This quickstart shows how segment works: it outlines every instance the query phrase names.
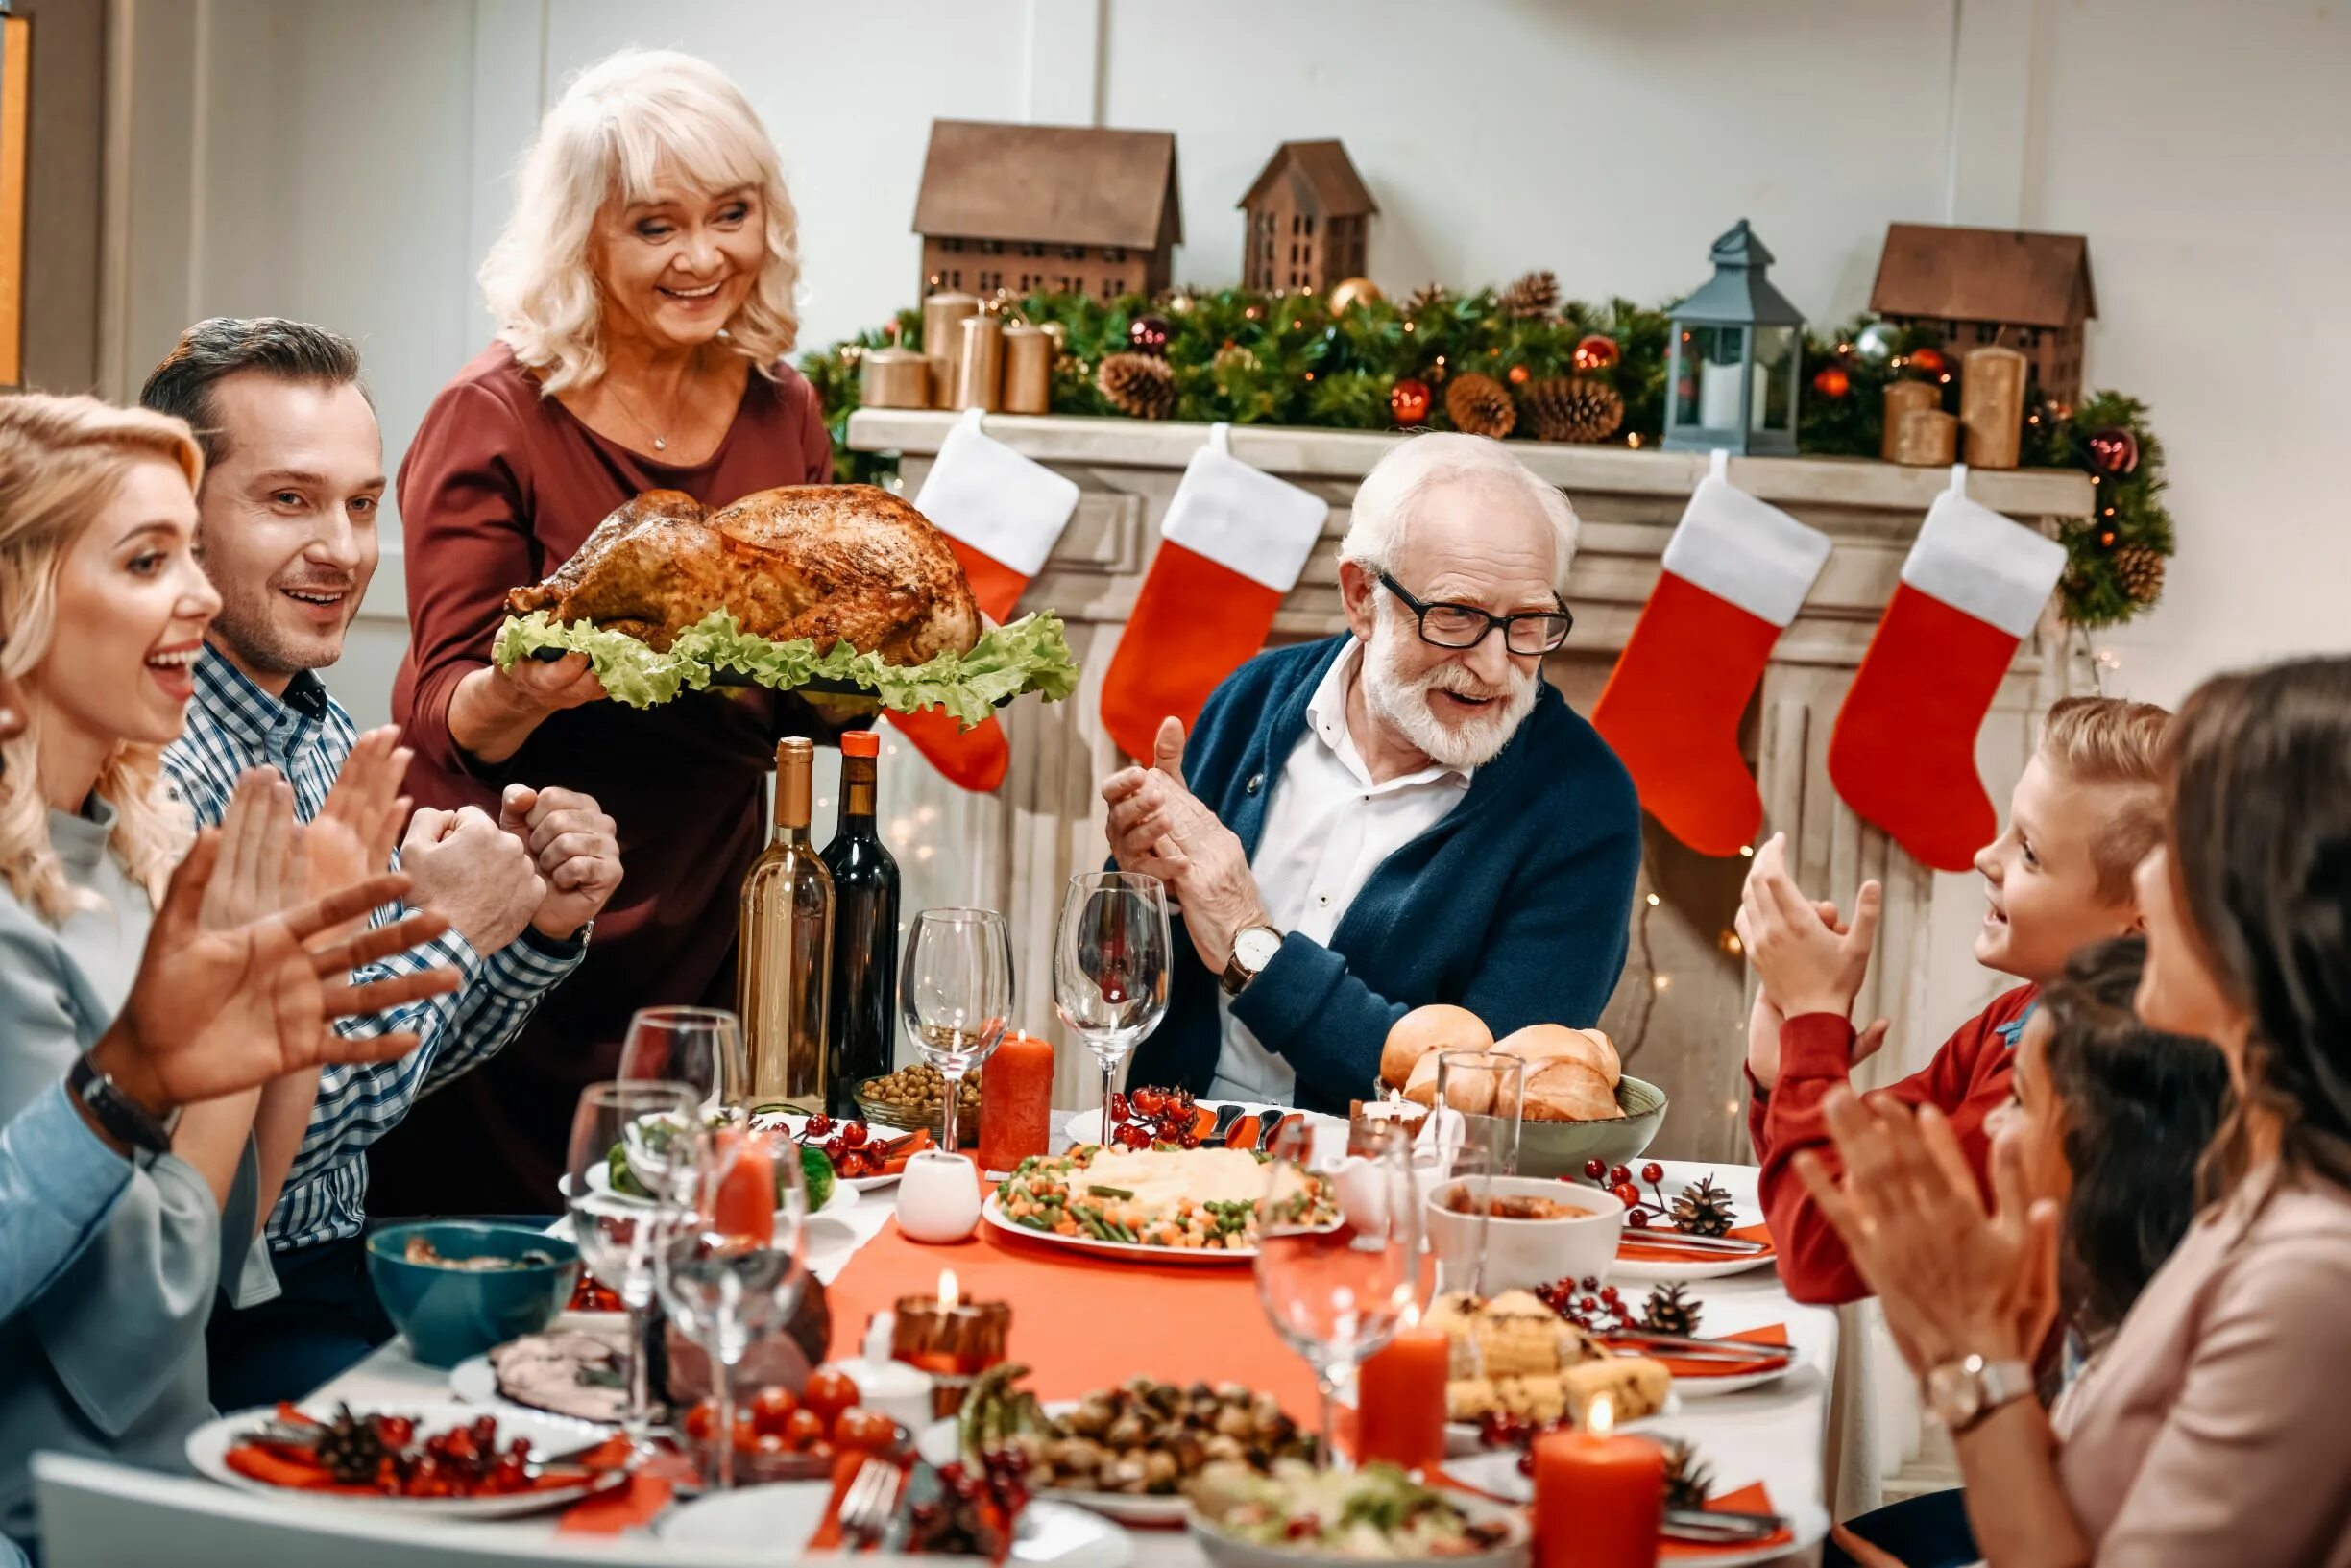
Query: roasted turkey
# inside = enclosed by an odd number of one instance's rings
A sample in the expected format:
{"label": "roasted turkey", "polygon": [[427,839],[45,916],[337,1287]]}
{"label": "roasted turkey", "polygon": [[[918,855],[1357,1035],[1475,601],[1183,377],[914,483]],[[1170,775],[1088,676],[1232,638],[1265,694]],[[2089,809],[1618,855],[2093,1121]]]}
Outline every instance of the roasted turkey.
{"label": "roasted turkey", "polygon": [[717,609],[732,612],[743,630],[781,641],[808,637],[828,650],[840,639],[893,664],[917,664],[942,653],[969,651],[982,626],[964,572],[944,537],[909,503],[873,486],[812,486],[763,490],[712,512],[685,494],[661,489],[642,494],[611,513],[559,569],[537,586],[511,590],[507,607],[517,615],[544,610],[565,624],[581,620],[634,635],[659,650]]}

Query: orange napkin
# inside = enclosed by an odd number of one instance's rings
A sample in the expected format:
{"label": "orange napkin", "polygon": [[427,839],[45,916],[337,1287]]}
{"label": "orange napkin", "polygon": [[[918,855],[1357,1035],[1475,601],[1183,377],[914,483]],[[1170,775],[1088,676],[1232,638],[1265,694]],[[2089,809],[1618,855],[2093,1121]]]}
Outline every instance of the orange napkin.
{"label": "orange napkin", "polygon": [[1732,1229],[1727,1234],[1730,1239],[1762,1242],[1764,1252],[1754,1254],[1741,1254],[1734,1260],[1728,1255],[1674,1244],[1669,1239],[1673,1233],[1662,1230],[1651,1232],[1627,1229],[1622,1233],[1617,1253],[1619,1261],[1679,1263],[1731,1261],[1758,1262],[1776,1256],[1776,1250],[1766,1224],[1758,1222]]}
{"label": "orange napkin", "polygon": [[[1674,1377],[1696,1379],[1745,1376],[1763,1369],[1767,1363],[1719,1361],[1693,1357],[1678,1357],[1663,1349],[1640,1346],[1643,1354],[1666,1366]],[[1715,1337],[1725,1339],[1762,1346],[1788,1347],[1789,1341],[1784,1324],[1773,1324]]]}
{"label": "orange napkin", "polygon": [[[1659,1555],[1660,1562],[1750,1554],[1794,1544],[1793,1532],[1783,1529],[1761,1540],[1713,1544],[1705,1544],[1676,1540],[1660,1540]],[[1706,1506],[1709,1511],[1775,1512],[1764,1484],[1755,1483],[1732,1492],[1709,1498]]]}
{"label": "orange napkin", "polygon": [[626,1484],[581,1500],[564,1511],[557,1525],[558,1533],[616,1535],[647,1526],[668,1507],[674,1491],[672,1481],[653,1474],[642,1473],[630,1477]]}
{"label": "orange napkin", "polygon": [[933,1140],[927,1130],[919,1129],[912,1134],[905,1135],[908,1141],[885,1159],[882,1167],[881,1174],[902,1174],[911,1155],[933,1146]]}
{"label": "orange napkin", "polygon": [[806,1544],[807,1551],[813,1552],[836,1549],[841,1543],[840,1508],[847,1493],[860,1470],[866,1457],[861,1452],[839,1455],[834,1465],[831,1491],[817,1528]]}

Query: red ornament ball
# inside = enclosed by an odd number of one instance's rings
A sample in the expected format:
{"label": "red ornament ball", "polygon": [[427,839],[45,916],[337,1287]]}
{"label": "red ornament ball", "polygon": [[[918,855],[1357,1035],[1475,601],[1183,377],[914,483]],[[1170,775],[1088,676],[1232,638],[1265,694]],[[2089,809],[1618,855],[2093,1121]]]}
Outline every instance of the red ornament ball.
{"label": "red ornament ball", "polygon": [[1133,351],[1163,357],[1172,334],[1172,326],[1165,317],[1154,315],[1143,315],[1132,319],[1127,329],[1129,347]]}
{"label": "red ornament ball", "polygon": [[2140,458],[2139,446],[2132,432],[2124,427],[2115,427],[2097,432],[2088,438],[2087,444],[2093,462],[2102,473],[2124,476],[2136,470]]}
{"label": "red ornament ball", "polygon": [[1825,398],[1835,399],[1844,398],[1851,391],[1851,376],[1842,366],[1827,365],[1817,372],[1812,382],[1815,391]]}
{"label": "red ornament ball", "polygon": [[1922,347],[1912,351],[1906,358],[1910,367],[1927,375],[1937,375],[1949,369],[1949,360],[1943,352],[1932,347]]}
{"label": "red ornament ball", "polygon": [[1397,425],[1411,427],[1425,423],[1432,407],[1433,396],[1430,386],[1424,381],[1414,378],[1402,378],[1394,384],[1390,397],[1392,412]]}
{"label": "red ornament ball", "polygon": [[1604,334],[1592,333],[1580,339],[1573,351],[1573,365],[1580,372],[1590,372],[1612,368],[1621,359],[1621,350],[1613,339]]}
{"label": "red ornament ball", "polygon": [[1529,381],[1531,373],[1523,364],[1511,366],[1507,374],[1508,379],[1513,385],[1524,385]]}

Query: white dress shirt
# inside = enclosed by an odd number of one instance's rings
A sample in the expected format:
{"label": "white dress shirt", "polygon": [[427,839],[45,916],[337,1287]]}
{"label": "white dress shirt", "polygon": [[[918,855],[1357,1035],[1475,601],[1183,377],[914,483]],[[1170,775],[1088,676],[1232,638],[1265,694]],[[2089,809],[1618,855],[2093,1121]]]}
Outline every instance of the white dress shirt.
{"label": "white dress shirt", "polygon": [[[1471,771],[1436,765],[1375,784],[1348,730],[1345,699],[1360,671],[1363,644],[1357,640],[1335,661],[1309,700],[1306,728],[1274,783],[1251,867],[1273,927],[1326,945],[1359,891],[1389,856],[1437,824],[1459,804],[1470,783]],[[1266,1049],[1231,1013],[1220,991],[1223,1036],[1212,1097],[1290,1105],[1295,1094],[1295,1071],[1282,1057]]]}

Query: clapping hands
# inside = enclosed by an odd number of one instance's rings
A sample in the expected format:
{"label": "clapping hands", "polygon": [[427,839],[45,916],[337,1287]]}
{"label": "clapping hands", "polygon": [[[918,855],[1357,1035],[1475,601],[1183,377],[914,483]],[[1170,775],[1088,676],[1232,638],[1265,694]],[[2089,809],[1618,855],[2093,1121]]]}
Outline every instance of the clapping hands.
{"label": "clapping hands", "polygon": [[[1835,903],[1806,899],[1787,868],[1785,834],[1775,834],[1757,851],[1734,923],[1745,955],[1757,976],[1758,992],[1750,1022],[1748,1067],[1757,1082],[1769,1090],[1779,1074],[1781,1027],[1788,1017],[1819,1012],[1849,1018],[1865,977],[1881,905],[1881,886],[1875,880],[1862,883],[1850,923],[1841,920]],[[1885,1038],[1888,1023],[1881,1018],[1857,1034],[1848,1065],[1856,1065],[1876,1052]]]}
{"label": "clapping hands", "polygon": [[1246,927],[1272,923],[1240,840],[1186,785],[1182,770],[1184,730],[1180,720],[1164,719],[1155,741],[1152,766],[1125,768],[1105,782],[1101,792],[1109,808],[1106,830],[1113,856],[1121,870],[1154,875],[1166,882],[1202,964],[1219,973],[1230,957],[1236,934]]}

